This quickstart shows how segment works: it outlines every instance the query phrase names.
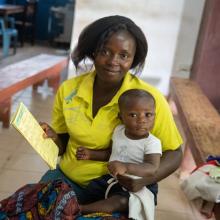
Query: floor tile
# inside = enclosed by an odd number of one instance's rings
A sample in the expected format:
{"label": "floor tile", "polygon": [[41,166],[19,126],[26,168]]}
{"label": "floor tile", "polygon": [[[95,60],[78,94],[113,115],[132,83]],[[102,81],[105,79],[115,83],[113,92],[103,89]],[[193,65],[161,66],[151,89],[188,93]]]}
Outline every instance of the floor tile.
{"label": "floor tile", "polygon": [[46,172],[49,168],[48,166],[38,154],[32,154],[17,152],[17,153],[13,155],[9,161],[5,164],[5,168],[7,169],[27,171],[40,172]]}
{"label": "floor tile", "polygon": [[157,209],[161,211],[168,211],[168,212],[174,209],[179,212],[183,213],[192,214],[192,211],[187,199],[186,199],[185,195],[180,191],[175,189],[161,188],[163,187],[159,188],[158,199],[158,204]]}
{"label": "floor tile", "polygon": [[173,212],[172,210],[170,211],[166,211],[156,210],[155,216],[155,220],[196,220],[194,216],[192,215],[187,214],[176,211],[175,212],[176,208],[174,206],[173,208]]}
{"label": "floor tile", "polygon": [[9,151],[7,151],[1,150],[0,157],[0,168],[1,170],[8,161],[8,159],[9,161],[13,153]]}
{"label": "floor tile", "polygon": [[22,153],[33,154],[37,154],[37,153],[33,147],[25,140],[18,146],[17,151],[18,153]]}
{"label": "floor tile", "polygon": [[4,170],[0,172],[0,191],[12,193],[22,186],[28,183],[34,183],[38,182],[43,174],[42,172],[26,171],[18,170],[14,170],[4,169]]}
{"label": "floor tile", "polygon": [[17,147],[21,142],[22,144],[23,138],[14,128],[9,128],[11,129],[3,129],[0,133],[0,150],[11,151],[15,151]]}
{"label": "floor tile", "polygon": [[165,190],[165,188],[168,189],[172,189],[181,190],[180,185],[179,172],[177,169],[177,171],[168,177],[163,180],[159,182],[159,188],[163,187]]}
{"label": "floor tile", "polygon": [[0,201],[7,198],[7,197],[11,196],[12,193],[10,192],[6,192],[0,191]]}

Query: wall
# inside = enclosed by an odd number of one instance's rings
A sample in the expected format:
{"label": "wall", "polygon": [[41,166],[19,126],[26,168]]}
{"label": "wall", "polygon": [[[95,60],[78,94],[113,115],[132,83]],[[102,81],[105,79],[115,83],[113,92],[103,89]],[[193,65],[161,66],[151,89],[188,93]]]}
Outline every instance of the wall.
{"label": "wall", "polygon": [[205,0],[195,0],[191,1],[185,0],[182,14],[181,18],[181,22],[178,35],[173,65],[172,70],[172,75],[176,75],[175,76],[188,78],[190,73],[196,44],[200,25],[204,6]]}
{"label": "wall", "polygon": [[190,77],[198,83],[203,91],[215,107],[220,113],[220,88],[219,90],[220,82],[220,72],[219,74],[220,66],[219,58],[220,56],[220,12],[219,14],[220,8],[220,0],[215,0],[209,1],[207,0],[206,2],[202,20],[200,28],[199,37],[197,43]]}
{"label": "wall", "polygon": [[197,0],[191,1],[185,0],[181,23],[175,54],[175,58],[173,66],[172,75],[187,78],[189,77],[198,82],[204,92],[220,113],[220,91],[219,87],[220,83],[220,74],[217,72],[220,68],[219,55],[220,57],[220,17],[219,12],[220,8],[220,4],[219,0]]}

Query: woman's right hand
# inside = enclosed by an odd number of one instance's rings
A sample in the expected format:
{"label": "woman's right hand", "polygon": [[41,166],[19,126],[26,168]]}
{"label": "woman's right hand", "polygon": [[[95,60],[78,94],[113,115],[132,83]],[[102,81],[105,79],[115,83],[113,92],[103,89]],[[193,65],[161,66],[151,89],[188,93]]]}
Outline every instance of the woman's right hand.
{"label": "woman's right hand", "polygon": [[45,138],[51,138],[56,144],[58,140],[58,135],[56,133],[48,124],[44,122],[41,122],[39,123],[40,125],[44,131],[43,136]]}
{"label": "woman's right hand", "polygon": [[69,139],[69,134],[67,133],[61,134],[57,134],[48,124],[44,122],[41,122],[39,123],[42,128],[44,131],[43,138],[51,138],[55,143],[58,146],[59,150],[59,156],[63,155],[65,153],[66,149]]}

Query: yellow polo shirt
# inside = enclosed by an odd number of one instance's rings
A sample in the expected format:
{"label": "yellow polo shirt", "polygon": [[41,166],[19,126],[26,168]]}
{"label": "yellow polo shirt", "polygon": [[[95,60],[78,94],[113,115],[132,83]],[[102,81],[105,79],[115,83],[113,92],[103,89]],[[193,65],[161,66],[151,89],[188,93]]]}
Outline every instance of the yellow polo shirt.
{"label": "yellow polo shirt", "polygon": [[107,173],[106,162],[93,161],[89,160],[77,160],[75,155],[77,147],[84,146],[93,149],[104,149],[108,147],[114,129],[120,122],[118,118],[118,99],[121,94],[128,89],[137,88],[144,89],[151,93],[154,97],[156,102],[156,113],[154,126],[151,133],[161,140],[163,151],[168,150],[176,150],[182,143],[182,139],[178,131],[174,121],[168,104],[163,95],[155,88],[129,73],[126,74],[124,80],[120,89],[111,101],[111,102],[99,109],[97,115],[93,119],[92,112],[93,85],[95,76],[95,72],[90,72],[85,74],[75,77],[66,81],[60,86],[55,99],[52,118],[52,126],[57,133],[68,133],[70,137],[66,151],[60,161],[60,168],[71,180],[83,186],[87,185],[89,181],[102,175]]}

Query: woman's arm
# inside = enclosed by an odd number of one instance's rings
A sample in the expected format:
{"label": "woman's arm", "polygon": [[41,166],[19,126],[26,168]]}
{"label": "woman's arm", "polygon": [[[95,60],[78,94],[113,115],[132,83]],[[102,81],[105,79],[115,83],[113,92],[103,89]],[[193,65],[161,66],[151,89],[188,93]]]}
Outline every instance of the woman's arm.
{"label": "woman's arm", "polygon": [[147,185],[158,182],[163,179],[167,177],[171,174],[177,169],[178,169],[182,160],[182,150],[180,146],[178,149],[174,150],[168,150],[164,152],[161,158],[161,162],[158,170],[156,174],[153,178],[144,180],[146,181],[144,182],[148,184]]}
{"label": "woman's arm", "polygon": [[158,182],[163,179],[167,177],[175,171],[180,165],[182,158],[182,151],[180,146],[178,149],[173,151],[169,150],[164,152],[161,158],[160,164],[159,168],[155,174],[151,176],[140,178],[142,179],[132,179],[128,177],[120,175],[118,175],[118,180],[120,183],[121,184],[130,191],[136,192],[137,191],[138,191],[144,186]]}
{"label": "woman's arm", "polygon": [[70,137],[68,133],[65,133],[61,134],[56,134],[58,135],[58,139],[57,141],[59,144],[59,156],[64,154],[66,150],[67,145],[69,140],[69,136]]}

